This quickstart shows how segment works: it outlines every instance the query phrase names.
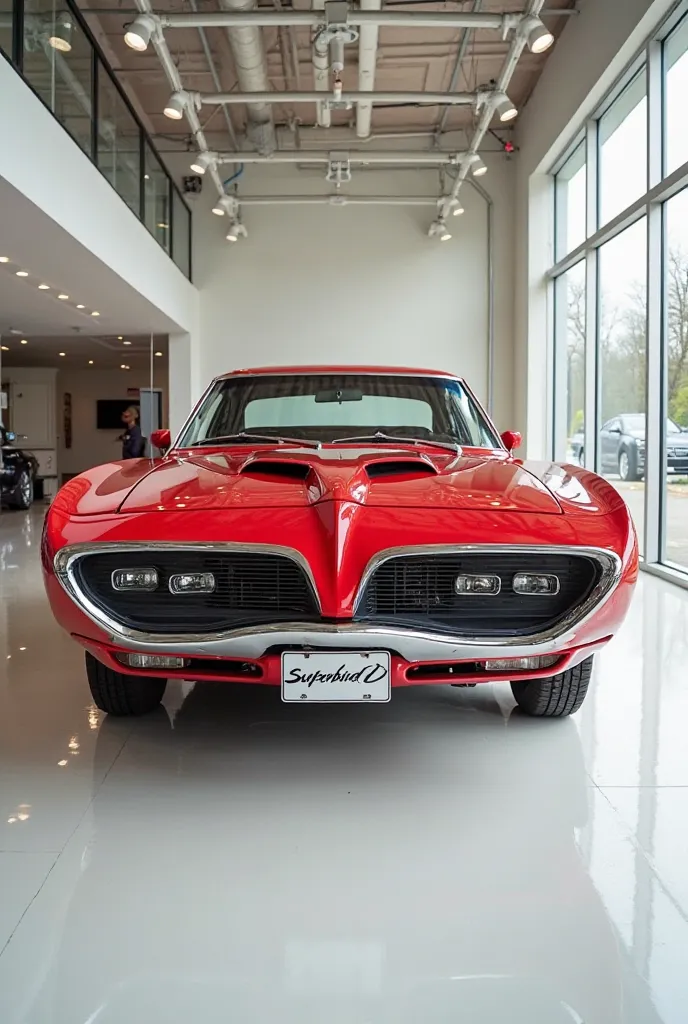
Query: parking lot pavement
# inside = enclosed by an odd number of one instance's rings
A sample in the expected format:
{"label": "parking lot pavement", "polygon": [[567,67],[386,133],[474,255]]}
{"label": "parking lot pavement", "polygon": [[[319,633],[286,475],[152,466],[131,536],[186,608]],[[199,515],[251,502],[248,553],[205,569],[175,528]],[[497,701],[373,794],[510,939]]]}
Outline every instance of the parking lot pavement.
{"label": "parking lot pavement", "polygon": [[[688,483],[678,483],[669,478],[667,489],[666,518],[666,559],[688,568]],[[645,493],[644,482],[629,483],[610,476],[609,481],[621,493],[628,505],[637,526],[643,522]],[[675,481],[687,479],[676,477]]]}

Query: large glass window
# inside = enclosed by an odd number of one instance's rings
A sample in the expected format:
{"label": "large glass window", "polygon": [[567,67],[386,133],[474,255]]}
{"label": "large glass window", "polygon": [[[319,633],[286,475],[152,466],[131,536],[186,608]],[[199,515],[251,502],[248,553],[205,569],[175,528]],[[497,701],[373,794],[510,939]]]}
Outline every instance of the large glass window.
{"label": "large glass window", "polygon": [[583,465],[584,461],[585,358],[586,320],[585,261],[582,261],[557,279],[555,296],[556,310],[556,326],[555,331],[557,368],[555,385],[556,431],[556,456]]}
{"label": "large glass window", "polygon": [[644,69],[629,84],[599,119],[599,220],[600,226],[612,219],[647,191],[647,116],[646,77]]}
{"label": "large glass window", "polygon": [[664,48],[665,90],[665,121],[664,125],[665,165],[665,173],[669,174],[688,160],[688,133],[686,129],[685,109],[688,92],[688,16],[667,39]]}
{"label": "large glass window", "polygon": [[133,212],[140,217],[141,198],[140,191],[140,129],[123,98],[101,63],[98,62],[98,123],[97,127],[98,141],[98,166]]}
{"label": "large glass window", "polygon": [[557,207],[556,226],[556,254],[557,260],[583,243],[586,236],[586,149],[584,140],[576,148],[557,174],[555,180],[555,195]]}
{"label": "large glass window", "polygon": [[646,378],[646,324],[647,312],[646,289],[646,220],[642,219],[601,248],[599,254],[600,305],[598,326],[599,338],[599,381],[598,471],[614,481],[630,508],[642,544],[644,509]]}
{"label": "large glass window", "polygon": [[667,248],[665,282],[666,331],[665,344],[665,358],[668,411],[666,438],[666,463],[664,469],[664,532],[663,559],[688,569],[688,190],[684,190],[666,204],[666,222]]}
{"label": "large glass window", "polygon": [[73,13],[65,5],[46,0],[26,0],[24,10],[23,74],[34,90],[88,156],[92,155],[92,53],[90,44]]}
{"label": "large glass window", "polygon": [[0,0],[0,48],[8,57],[12,57],[13,33],[13,7],[12,0]]}

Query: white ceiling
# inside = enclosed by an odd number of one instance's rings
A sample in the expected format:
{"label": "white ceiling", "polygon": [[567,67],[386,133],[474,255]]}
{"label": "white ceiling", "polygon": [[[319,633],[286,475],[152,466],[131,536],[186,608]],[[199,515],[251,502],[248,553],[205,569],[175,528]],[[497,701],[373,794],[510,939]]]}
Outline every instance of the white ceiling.
{"label": "white ceiling", "polygon": [[[124,335],[121,340],[117,337],[106,337],[81,334],[46,336],[36,336],[28,332],[21,335],[2,335],[2,366],[35,366],[65,368],[121,369],[123,363],[133,370],[148,370],[150,365],[150,338],[133,335]],[[154,372],[167,371],[168,340],[163,336],[154,336],[154,352],[162,352],[161,356],[154,356]]]}

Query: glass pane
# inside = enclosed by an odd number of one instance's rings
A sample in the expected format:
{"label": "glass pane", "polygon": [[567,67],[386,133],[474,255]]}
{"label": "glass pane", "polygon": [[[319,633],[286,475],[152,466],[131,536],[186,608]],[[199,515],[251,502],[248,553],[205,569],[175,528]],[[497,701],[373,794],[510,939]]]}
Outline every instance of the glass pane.
{"label": "glass pane", "polygon": [[12,0],[0,0],[0,48],[8,57],[12,57]]}
{"label": "glass pane", "polygon": [[665,173],[669,174],[682,164],[688,160],[688,134],[685,127],[685,98],[688,93],[688,19],[684,19],[678,27],[665,42],[664,60],[665,64]]}
{"label": "glass pane", "polygon": [[98,166],[122,198],[136,215],[140,217],[140,129],[130,110],[103,66],[98,62]]}
{"label": "glass pane", "polygon": [[24,63],[23,72],[26,79],[64,127],[87,154],[91,156],[92,72],[92,53],[90,44],[70,10],[59,4],[44,0],[26,0],[24,19]]}
{"label": "glass pane", "polygon": [[556,280],[555,303],[556,307],[555,334],[556,351],[555,414],[555,458],[584,465],[585,357],[586,305],[585,283],[586,269],[584,260]]}
{"label": "glass pane", "polygon": [[190,252],[189,248],[191,221],[191,215],[189,210],[178,192],[174,188],[173,193],[173,255],[175,263],[186,276],[190,277]]}
{"label": "glass pane", "polygon": [[147,228],[168,253],[170,252],[170,209],[169,204],[170,182],[160,162],[150,146],[146,143],[145,150],[145,168],[144,175],[145,197],[145,223]]}
{"label": "glass pane", "polygon": [[600,306],[599,331],[600,391],[598,434],[598,472],[612,480],[630,507],[642,547],[642,529],[644,518],[645,418],[646,400],[646,261],[647,251],[646,222],[644,218],[599,249]]}
{"label": "glass pane", "polygon": [[583,242],[586,236],[586,142],[582,142],[556,175],[555,182],[556,208],[556,259],[559,260]]}
{"label": "glass pane", "polygon": [[599,122],[599,173],[600,177],[599,218],[600,226],[605,224],[647,191],[647,123],[646,78],[644,69],[633,80],[602,116]]}
{"label": "glass pane", "polygon": [[664,478],[665,500],[664,559],[688,568],[688,190],[684,190],[666,204],[666,217],[668,252],[665,274],[666,328],[666,350],[668,413],[666,440],[667,462]]}

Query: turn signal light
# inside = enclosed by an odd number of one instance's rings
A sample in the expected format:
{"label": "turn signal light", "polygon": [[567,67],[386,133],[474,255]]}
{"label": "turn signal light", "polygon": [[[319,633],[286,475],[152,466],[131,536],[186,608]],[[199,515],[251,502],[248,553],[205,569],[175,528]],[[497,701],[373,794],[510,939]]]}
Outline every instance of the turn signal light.
{"label": "turn signal light", "polygon": [[454,587],[457,594],[464,594],[497,595],[501,589],[501,577],[494,575],[459,575],[455,581]]}
{"label": "turn signal light", "polygon": [[132,569],[122,569],[114,571],[111,577],[112,588],[119,591],[152,591],[156,589],[158,585],[158,574],[156,569],[152,568],[134,568]]}
{"label": "turn signal light", "polygon": [[188,659],[172,656],[152,655],[131,653],[129,654],[116,654],[117,660],[131,668],[146,669],[177,669],[184,668],[188,663]]}
{"label": "turn signal light", "polygon": [[496,671],[503,672],[516,670],[521,671],[533,670],[535,671],[545,669],[554,665],[559,659],[558,655],[552,656],[541,656],[517,658],[495,659],[488,660],[484,662],[485,671]]}
{"label": "turn signal light", "polygon": [[535,574],[522,572],[516,574],[513,578],[512,584],[514,592],[523,595],[534,595],[539,596],[543,595],[552,596],[557,594],[560,589],[560,583],[559,578],[555,575]]}

